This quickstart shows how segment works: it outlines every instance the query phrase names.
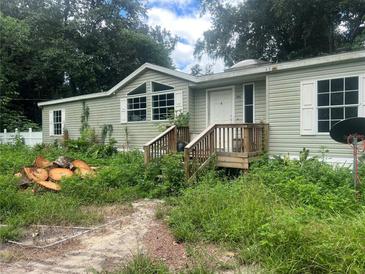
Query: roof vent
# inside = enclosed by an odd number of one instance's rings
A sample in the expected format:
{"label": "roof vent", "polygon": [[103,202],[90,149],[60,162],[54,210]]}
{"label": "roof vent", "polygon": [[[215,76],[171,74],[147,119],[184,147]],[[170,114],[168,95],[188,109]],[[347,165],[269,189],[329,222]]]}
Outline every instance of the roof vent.
{"label": "roof vent", "polygon": [[243,60],[235,64],[227,70],[245,69],[246,68],[257,66],[264,64],[268,64],[266,63],[268,62],[256,59],[245,59],[247,60]]}

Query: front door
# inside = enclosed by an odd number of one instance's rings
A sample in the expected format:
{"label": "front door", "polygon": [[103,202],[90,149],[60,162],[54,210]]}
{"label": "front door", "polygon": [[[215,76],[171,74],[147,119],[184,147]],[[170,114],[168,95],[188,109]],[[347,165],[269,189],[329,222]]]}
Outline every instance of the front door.
{"label": "front door", "polygon": [[227,90],[215,91],[209,91],[209,109],[208,118],[209,116],[208,123],[209,125],[216,124],[227,124],[233,122],[233,93],[231,89],[225,89]]}
{"label": "front door", "polygon": [[[229,124],[233,123],[233,93],[231,89],[224,89],[226,90],[213,91],[209,92],[209,111],[208,115],[209,119],[209,125],[216,124]],[[223,128],[217,132],[215,137],[216,139],[216,150],[223,152],[228,152],[232,142],[230,140],[228,130],[229,129]]]}

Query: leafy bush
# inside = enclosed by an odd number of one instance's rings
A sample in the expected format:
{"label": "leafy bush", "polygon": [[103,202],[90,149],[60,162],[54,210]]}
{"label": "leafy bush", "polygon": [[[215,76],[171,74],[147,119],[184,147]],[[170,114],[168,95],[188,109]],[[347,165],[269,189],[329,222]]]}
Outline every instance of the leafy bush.
{"label": "leafy bush", "polygon": [[184,188],[185,184],[185,176],[183,163],[182,158],[182,154],[178,153],[176,154],[172,154],[164,156],[161,160],[161,173],[164,184],[168,187],[168,194],[177,194]]}
{"label": "leafy bush", "polygon": [[64,144],[66,149],[69,151],[82,153],[87,155],[89,157],[98,158],[102,158],[111,156],[117,153],[117,149],[115,146],[115,141],[109,142],[111,143],[105,144],[91,143],[90,141],[80,138],[76,140],[66,140]]}
{"label": "leafy bush", "polygon": [[177,198],[175,207],[171,212],[169,220],[170,225],[178,239],[188,241],[199,241],[204,240],[217,243],[222,243],[236,250],[244,263],[257,262],[269,273],[365,273],[365,204],[363,200],[355,201],[350,170],[345,168],[334,168],[315,159],[296,161],[278,158],[273,160],[265,159],[255,164],[249,175],[227,182],[214,178],[205,179],[196,188],[186,190],[182,196]]}

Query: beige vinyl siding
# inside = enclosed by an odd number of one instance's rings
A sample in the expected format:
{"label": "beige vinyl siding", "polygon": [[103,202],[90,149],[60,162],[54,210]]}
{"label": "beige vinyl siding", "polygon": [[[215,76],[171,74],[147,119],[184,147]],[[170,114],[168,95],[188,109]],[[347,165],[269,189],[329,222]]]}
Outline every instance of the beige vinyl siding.
{"label": "beige vinyl siding", "polygon": [[[253,83],[255,86],[255,122],[266,121],[266,84],[265,80],[255,81],[243,82],[242,84],[238,84],[234,85],[235,94],[234,105],[235,112],[234,115],[234,119],[235,123],[243,123],[243,83]],[[193,104],[191,108],[191,124],[192,130],[191,130],[194,135],[198,134],[203,131],[206,127],[207,121],[206,112],[207,108],[206,95],[206,89],[198,89],[194,90],[191,90],[190,94],[191,94]],[[227,86],[221,88],[223,90],[227,89]]]}
{"label": "beige vinyl siding", "polygon": [[193,105],[191,108],[191,131],[194,135],[198,134],[203,131],[206,127],[206,91],[205,89],[202,89],[198,90],[192,90],[191,92],[191,96],[193,99]]}
{"label": "beige vinyl siding", "polygon": [[[188,82],[180,79],[150,70],[148,70],[141,74],[130,83],[114,94],[106,97],[85,100],[86,105],[88,106],[90,111],[89,122],[90,127],[95,129],[98,136],[100,137],[102,127],[106,124],[113,124],[113,132],[112,137],[116,139],[120,148],[127,147],[126,129],[128,133],[128,145],[132,148],[142,148],[143,144],[155,137],[160,133],[158,125],[165,122],[155,121],[151,121],[151,99],[152,91],[150,82],[154,81],[175,87],[175,91],[179,90],[183,91],[183,110],[188,112]],[[122,124],[120,120],[120,99],[126,97],[128,92],[132,91],[135,88],[144,83],[147,82],[147,121],[143,122],[131,122]],[[48,116],[49,110],[61,108],[65,109],[66,116],[65,123],[65,127],[69,132],[70,138],[76,138],[80,136],[81,119],[82,109],[82,101],[73,102],[43,107],[42,113],[43,133],[44,143],[51,143],[55,140],[63,137],[57,137],[49,136],[49,120]]]}
{"label": "beige vinyl siding", "polygon": [[43,143],[52,143],[56,140],[61,140],[64,138],[61,136],[50,136],[50,129],[49,112],[54,110],[65,109],[65,116],[64,129],[67,129],[71,137],[72,136],[79,136],[80,129],[81,125],[80,119],[82,110],[82,104],[79,100],[78,102],[72,102],[65,104],[60,104],[48,106],[43,107],[42,112],[42,121]]}
{"label": "beige vinyl siding", "polygon": [[258,81],[256,82],[255,83],[255,122],[258,123],[262,122],[266,122],[266,81]]}
{"label": "beige vinyl siding", "polygon": [[365,74],[365,60],[355,62],[329,65],[309,68],[300,69],[293,71],[274,72],[268,76],[269,104],[268,102],[270,131],[270,139],[269,150],[270,154],[283,154],[298,155],[298,152],[304,147],[310,150],[312,155],[320,155],[321,145],[330,151],[328,156],[336,158],[347,158],[351,157],[351,151],[348,145],[343,145],[335,142],[330,138],[329,134],[318,134],[314,136],[300,136],[300,82],[306,80],[313,80],[333,78],[345,76],[355,76]]}

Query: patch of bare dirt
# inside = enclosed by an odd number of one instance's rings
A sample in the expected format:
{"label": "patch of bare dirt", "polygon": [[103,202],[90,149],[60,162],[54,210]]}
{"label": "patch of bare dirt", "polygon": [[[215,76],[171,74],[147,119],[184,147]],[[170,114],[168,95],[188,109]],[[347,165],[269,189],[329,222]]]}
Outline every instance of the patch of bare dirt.
{"label": "patch of bare dirt", "polygon": [[162,202],[155,200],[143,200],[132,203],[132,210],[129,210],[127,215],[114,208],[107,209],[102,213],[109,214],[105,220],[114,220],[119,218],[120,221],[83,235],[72,241],[68,241],[63,244],[44,249],[25,248],[12,245],[6,245],[0,248],[0,273],[30,273],[34,274],[41,273],[90,273],[94,271],[111,271],[130,260],[135,255],[145,250],[143,243],[143,238],[155,221],[154,215],[156,206]]}
{"label": "patch of bare dirt", "polygon": [[144,240],[144,244],[147,250],[147,254],[153,259],[162,261],[169,267],[170,271],[178,272],[189,267],[189,261],[185,249],[185,244],[176,242],[167,225],[160,221],[156,221],[154,225],[151,226],[149,230],[145,235]]}

